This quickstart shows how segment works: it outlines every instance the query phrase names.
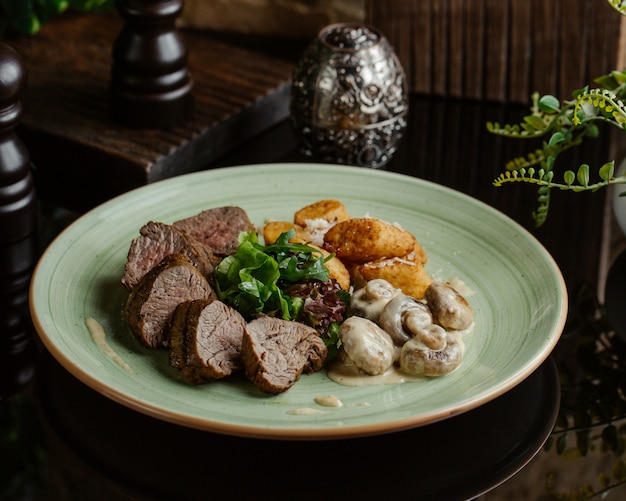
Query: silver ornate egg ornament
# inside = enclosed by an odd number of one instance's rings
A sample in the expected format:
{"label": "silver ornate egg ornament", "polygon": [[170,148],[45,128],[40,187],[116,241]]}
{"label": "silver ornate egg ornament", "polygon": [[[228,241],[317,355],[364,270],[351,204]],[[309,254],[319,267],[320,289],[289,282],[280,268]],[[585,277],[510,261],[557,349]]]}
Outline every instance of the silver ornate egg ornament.
{"label": "silver ornate egg ornament", "polygon": [[405,74],[399,61],[387,39],[377,29],[366,26],[343,23],[326,26],[307,48],[294,69],[291,91],[290,111],[293,127],[303,153],[319,161],[377,168],[384,166],[394,153],[406,127],[406,117],[408,110],[408,94]]}

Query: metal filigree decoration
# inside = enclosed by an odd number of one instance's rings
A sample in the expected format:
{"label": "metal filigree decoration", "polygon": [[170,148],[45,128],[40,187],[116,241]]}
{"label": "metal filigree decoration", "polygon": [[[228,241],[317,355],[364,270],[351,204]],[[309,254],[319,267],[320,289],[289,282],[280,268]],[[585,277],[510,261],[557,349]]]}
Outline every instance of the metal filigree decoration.
{"label": "metal filigree decoration", "polygon": [[318,36],[309,46],[294,70],[291,100],[291,113],[293,125],[304,153],[320,161],[378,168],[384,166],[394,153],[405,129],[408,106],[407,86],[404,72],[388,41],[376,30],[369,27],[346,24],[336,24],[323,29]]}

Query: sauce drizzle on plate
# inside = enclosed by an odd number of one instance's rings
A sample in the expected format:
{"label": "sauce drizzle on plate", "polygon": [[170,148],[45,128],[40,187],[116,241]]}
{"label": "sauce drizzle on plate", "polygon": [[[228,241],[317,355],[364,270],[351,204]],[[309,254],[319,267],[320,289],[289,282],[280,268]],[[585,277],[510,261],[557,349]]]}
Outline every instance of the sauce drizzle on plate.
{"label": "sauce drizzle on plate", "polygon": [[89,317],[84,321],[87,327],[95,344],[109,357],[129,373],[133,372],[131,368],[109,345],[106,340],[106,333],[102,325],[93,318]]}

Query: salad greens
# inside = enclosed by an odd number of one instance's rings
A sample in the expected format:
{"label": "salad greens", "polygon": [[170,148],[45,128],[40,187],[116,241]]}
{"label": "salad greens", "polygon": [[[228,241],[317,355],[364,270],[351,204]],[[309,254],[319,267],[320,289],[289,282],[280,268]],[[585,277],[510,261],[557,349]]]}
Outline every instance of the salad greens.
{"label": "salad greens", "polygon": [[248,320],[262,314],[279,317],[285,320],[301,321],[317,329],[329,347],[338,347],[338,328],[346,313],[346,306],[349,302],[349,296],[330,275],[325,263],[334,255],[325,257],[319,250],[307,244],[288,242],[296,235],[293,229],[281,234],[272,245],[261,245],[255,232],[244,232],[239,235],[239,245],[235,253],[223,259],[215,269],[215,282],[217,295],[224,303],[235,308]]}

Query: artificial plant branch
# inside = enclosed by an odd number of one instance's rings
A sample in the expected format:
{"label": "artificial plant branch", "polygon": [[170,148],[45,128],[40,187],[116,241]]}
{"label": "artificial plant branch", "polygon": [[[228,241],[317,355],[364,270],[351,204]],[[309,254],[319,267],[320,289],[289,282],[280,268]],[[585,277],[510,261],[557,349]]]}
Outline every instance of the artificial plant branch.
{"label": "artificial plant branch", "polygon": [[594,81],[601,87],[592,89],[586,87],[573,93],[573,99],[561,102],[552,95],[540,96],[536,92],[531,98],[530,114],[524,117],[521,123],[501,126],[497,123],[487,122],[487,130],[491,133],[511,138],[526,139],[549,137],[541,146],[526,156],[513,159],[506,164],[504,172],[497,176],[493,183],[497,187],[514,182],[523,182],[536,185],[538,189],[537,196],[537,207],[532,216],[537,227],[543,225],[549,214],[550,190],[554,188],[576,192],[587,191],[595,191],[609,185],[626,183],[626,175],[615,176],[615,165],[613,161],[605,163],[598,170],[599,182],[590,182],[590,165],[582,164],[575,170],[566,170],[563,174],[563,182],[556,182],[554,169],[557,159],[562,152],[580,144],[588,137],[597,137],[598,133],[597,123],[607,123],[626,131],[626,73],[615,71]]}

